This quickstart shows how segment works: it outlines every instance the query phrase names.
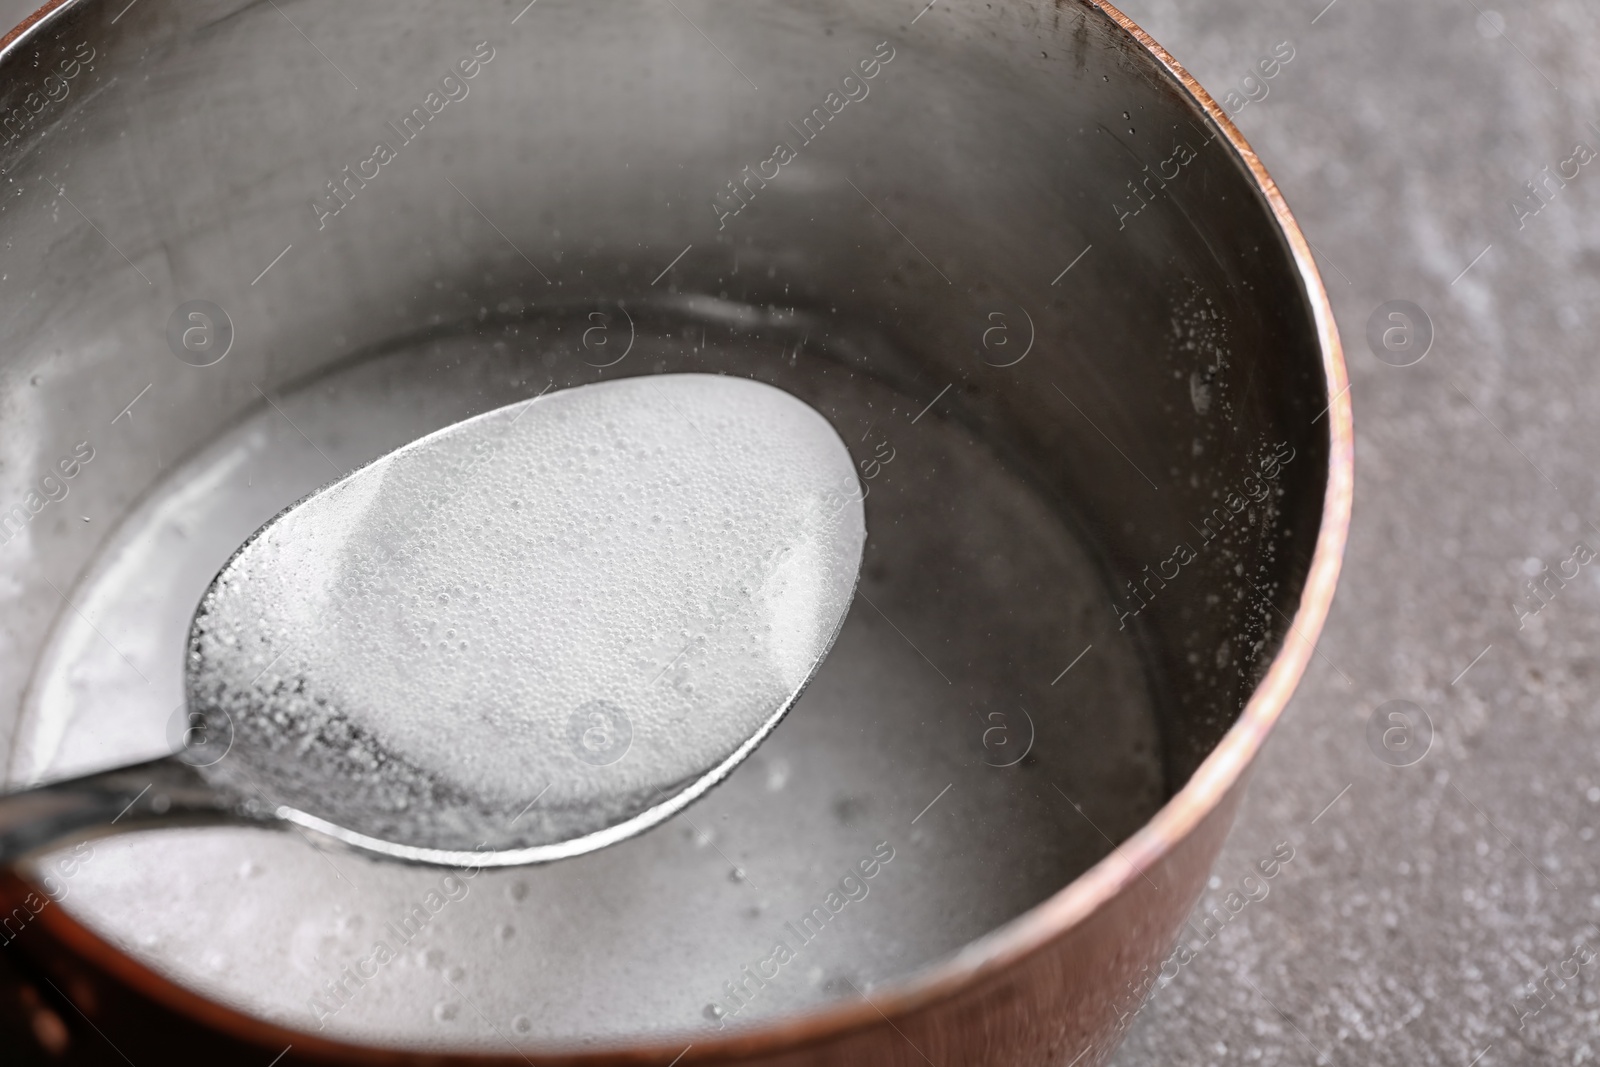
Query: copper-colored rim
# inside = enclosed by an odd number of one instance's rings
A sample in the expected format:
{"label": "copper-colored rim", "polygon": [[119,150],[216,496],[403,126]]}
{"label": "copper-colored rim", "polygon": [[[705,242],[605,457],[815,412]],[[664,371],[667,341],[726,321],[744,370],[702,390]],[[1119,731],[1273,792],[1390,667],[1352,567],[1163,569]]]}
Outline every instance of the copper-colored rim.
{"label": "copper-colored rim", "polygon": [[[694,1059],[727,1059],[799,1049],[934,1004],[1040,950],[1120,894],[1125,887],[1160,863],[1229,792],[1252,762],[1303,675],[1331,606],[1347,540],[1353,493],[1353,423],[1344,358],[1331,307],[1309,245],[1271,176],[1225,111],[1168,52],[1108,0],[1080,0],[1103,13],[1152,55],[1215,123],[1248,170],[1286,237],[1317,325],[1328,392],[1330,446],[1323,514],[1314,554],[1288,637],[1236,723],[1173,798],[1137,834],[1049,899],[919,975],[878,993],[871,1004],[851,1003],[716,1038],[696,1037]],[[270,1047],[292,1042],[305,1052],[376,1062],[411,1058],[405,1050],[352,1045],[273,1025],[198,996],[123,954],[57,908],[40,916],[54,935],[123,980],[170,1007],[225,1032]],[[673,1060],[683,1048],[679,1043],[637,1043],[598,1051],[539,1053],[546,1063],[585,1064]],[[75,0],[50,0],[0,40],[0,57],[27,31]],[[451,1051],[447,1059],[519,1062],[499,1054]]]}

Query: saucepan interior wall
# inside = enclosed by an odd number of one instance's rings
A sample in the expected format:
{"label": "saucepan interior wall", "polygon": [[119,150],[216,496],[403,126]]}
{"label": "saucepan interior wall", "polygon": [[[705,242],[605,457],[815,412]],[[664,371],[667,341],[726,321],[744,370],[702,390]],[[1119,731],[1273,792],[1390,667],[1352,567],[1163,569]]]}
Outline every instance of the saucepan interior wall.
{"label": "saucepan interior wall", "polygon": [[[47,582],[70,582],[112,523],[160,474],[274,389],[374,346],[439,324],[698,294],[739,307],[801,312],[824,336],[838,322],[884,343],[855,357],[915,399],[933,399],[985,431],[1091,531],[1120,594],[1106,618],[1144,631],[1167,700],[1170,784],[1175,788],[1233,718],[1295,603],[1321,499],[1326,433],[1311,421],[1321,363],[1300,283],[1259,196],[1193,103],[1106,17],[1082,4],[1017,4],[911,13],[838,3],[664,5],[613,11],[547,1],[526,12],[414,2],[284,10],[244,3],[145,4],[115,20],[114,4],[68,4],[11,51],[1,93],[8,284],[3,383],[6,506],[21,502],[82,441],[96,451],[92,469],[68,487],[85,507],[48,504],[7,548],[17,559],[10,641],[19,667],[62,604]],[[225,310],[233,345],[221,363],[197,368],[174,357],[167,334],[178,307],[198,299]],[[6,695],[16,701],[27,671],[11,670]]]}

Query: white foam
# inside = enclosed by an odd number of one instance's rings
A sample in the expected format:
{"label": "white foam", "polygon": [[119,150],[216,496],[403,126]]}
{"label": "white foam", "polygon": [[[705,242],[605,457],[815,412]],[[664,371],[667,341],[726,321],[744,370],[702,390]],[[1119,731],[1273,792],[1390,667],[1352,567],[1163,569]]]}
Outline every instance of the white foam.
{"label": "white foam", "polygon": [[359,834],[431,849],[518,848],[568,841],[661,810],[663,816],[726,772],[791,706],[826,654],[852,601],[865,537],[864,516],[850,454],[829,423],[810,406],[774,387],[738,378],[684,374],[632,378],[569,389],[469,419],[399,449],[297,505],[266,526],[221,572],[195,616],[188,687],[191,707],[233,720],[234,751],[208,773]]}

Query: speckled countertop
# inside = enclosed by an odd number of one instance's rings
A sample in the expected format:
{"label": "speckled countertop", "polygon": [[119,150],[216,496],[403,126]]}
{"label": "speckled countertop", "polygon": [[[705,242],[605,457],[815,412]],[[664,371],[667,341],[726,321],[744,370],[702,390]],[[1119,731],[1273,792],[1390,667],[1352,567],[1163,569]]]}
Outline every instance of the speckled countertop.
{"label": "speckled countertop", "polygon": [[[1264,756],[1188,940],[1203,943],[1201,916],[1220,905],[1229,922],[1151,1000],[1113,1061],[1119,1067],[1226,1064],[1500,1065],[1597,1063],[1600,1050],[1600,713],[1595,696],[1600,644],[1600,568],[1577,563],[1600,547],[1600,373],[1593,336],[1600,314],[1600,163],[1581,162],[1600,147],[1600,5],[1588,0],[1425,0],[1127,0],[1123,8],[1221,100],[1227,100],[1316,248],[1349,359],[1357,433],[1355,512],[1344,576],[1320,650]],[[1433,347],[1418,364],[1398,368],[1376,358],[1366,339],[1369,316],[1388,300],[1412,300],[1432,321]],[[1412,766],[1386,766],[1367,745],[1367,719],[1389,700],[1411,701],[1432,720],[1432,749]],[[1265,897],[1228,914],[1226,895],[1282,841],[1296,851]],[[1572,581],[1547,583],[1546,604],[1526,599],[1526,582],[1565,563]],[[1254,65],[1287,40],[1295,57],[1265,80]],[[1538,180],[1546,194],[1533,200],[1524,183]]]}

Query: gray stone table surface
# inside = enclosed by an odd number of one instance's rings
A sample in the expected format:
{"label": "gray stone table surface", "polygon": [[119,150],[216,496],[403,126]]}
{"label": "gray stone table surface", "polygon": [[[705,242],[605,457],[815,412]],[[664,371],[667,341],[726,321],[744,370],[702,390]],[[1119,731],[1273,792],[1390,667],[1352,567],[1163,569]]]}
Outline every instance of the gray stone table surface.
{"label": "gray stone table surface", "polygon": [[[1279,185],[1317,252],[1349,359],[1356,427],[1356,496],[1348,557],[1332,617],[1305,679],[1261,761],[1237,823],[1186,937],[1198,954],[1153,993],[1112,1062],[1119,1066],[1232,1064],[1501,1065],[1595,1063],[1600,1057],[1600,956],[1600,885],[1600,716],[1595,699],[1600,643],[1600,562],[1579,564],[1600,542],[1600,368],[1593,357],[1600,316],[1600,191],[1600,150],[1600,3],[1587,0],[1365,0],[1127,0],[1125,10],[1229,108]],[[1366,340],[1368,318],[1381,303],[1413,300],[1433,323],[1433,347],[1419,364],[1397,368],[1377,359]],[[1433,745],[1421,762],[1401,768],[1380,763],[1366,741],[1368,717],[1389,700],[1411,701],[1432,720]],[[1226,896],[1283,841],[1295,852],[1260,900]],[[1543,601],[1528,599],[1528,580],[1567,562],[1568,581],[1548,580]],[[1287,40],[1294,58],[1263,80],[1254,65]]]}

